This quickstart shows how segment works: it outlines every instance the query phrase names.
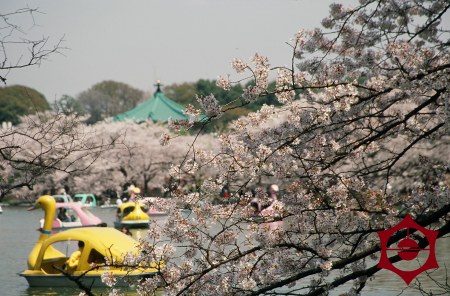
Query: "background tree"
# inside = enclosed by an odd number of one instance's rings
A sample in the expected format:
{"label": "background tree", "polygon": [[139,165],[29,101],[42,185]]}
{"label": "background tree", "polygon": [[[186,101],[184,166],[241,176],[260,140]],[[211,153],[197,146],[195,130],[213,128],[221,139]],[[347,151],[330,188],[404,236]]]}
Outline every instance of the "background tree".
{"label": "background tree", "polygon": [[15,125],[19,123],[21,116],[49,110],[50,106],[43,95],[35,90],[24,86],[15,85],[15,86],[0,87],[0,122],[11,122]]}
{"label": "background tree", "polygon": [[78,95],[77,99],[90,116],[87,122],[91,124],[106,118],[111,117],[134,108],[137,104],[143,101],[144,92],[134,88],[124,83],[112,81],[103,81],[95,85]]}
{"label": "background tree", "polygon": [[79,101],[72,97],[67,95],[63,95],[60,99],[53,104],[53,108],[54,110],[59,111],[66,115],[76,114],[81,116],[85,114],[85,111],[83,107]]}
{"label": "background tree", "polygon": [[196,83],[192,82],[187,82],[179,84],[176,83],[171,85],[163,86],[163,92],[164,92],[166,96],[179,103],[179,104],[185,105],[196,103],[195,100],[195,96],[197,92],[196,87]]}
{"label": "background tree", "polygon": [[[403,217],[403,210],[407,210],[419,225],[438,231],[438,239],[449,233],[450,191],[448,180],[449,146],[449,79],[450,75],[449,28],[441,21],[449,16],[450,3],[444,0],[403,1],[361,0],[359,5],[350,9],[336,3],[330,6],[330,15],[322,21],[323,29],[297,32],[291,42],[293,53],[290,67],[272,67],[266,57],[257,53],[249,63],[239,59],[233,61],[234,69],[255,81],[242,90],[243,105],[257,101],[260,97],[271,93],[276,95],[281,108],[266,105],[233,123],[231,132],[220,135],[220,153],[212,155],[192,147],[190,156],[170,171],[175,177],[206,166],[215,168],[221,173],[204,181],[199,192],[180,194],[175,198],[189,203],[196,218],[186,218],[170,203],[166,209],[171,215],[166,223],[151,223],[146,241],[141,241],[142,251],[137,259],[146,262],[164,260],[166,265],[159,275],[140,284],[138,290],[149,292],[163,285],[168,295],[187,295],[199,292],[206,295],[324,295],[336,287],[347,284],[348,295],[359,294],[380,269],[377,264],[381,244],[377,232],[396,225]],[[250,199],[257,198],[261,203],[270,202],[265,190],[254,185],[261,179],[268,183],[275,182],[280,185],[279,198],[254,220],[255,213],[246,205]],[[234,107],[224,106],[212,95],[199,101],[204,112],[213,120]],[[208,201],[219,194],[224,185],[229,186],[232,194],[240,199],[240,204],[214,206]],[[423,179],[409,180],[418,157],[422,166],[434,167],[433,172]],[[421,249],[430,242],[416,231],[412,237]],[[395,245],[407,235],[406,229],[390,237],[389,245]],[[276,89],[270,89],[268,78],[272,69],[277,70]],[[229,78],[220,78],[216,84],[230,90]],[[392,263],[402,263],[399,255],[389,255]]]}

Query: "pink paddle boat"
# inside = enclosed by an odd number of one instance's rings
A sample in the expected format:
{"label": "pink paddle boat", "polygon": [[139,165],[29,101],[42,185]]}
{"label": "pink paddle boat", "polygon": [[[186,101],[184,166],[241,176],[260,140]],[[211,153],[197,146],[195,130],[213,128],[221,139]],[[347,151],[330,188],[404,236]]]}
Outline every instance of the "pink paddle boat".
{"label": "pink paddle boat", "polygon": [[155,197],[144,197],[139,200],[142,202],[146,205],[145,210],[147,214],[151,217],[154,216],[165,216],[168,214],[167,213],[162,211],[157,208],[157,204],[159,203],[159,199]]}
{"label": "pink paddle boat", "polygon": [[[101,226],[106,228],[107,224],[103,222],[100,218],[94,215],[89,209],[85,207],[81,204],[76,202],[69,202],[65,203],[56,203],[56,212],[53,221],[52,225],[52,229],[57,230],[62,230],[72,228],[92,226]],[[40,219],[40,225],[42,229],[44,223],[44,219]]]}

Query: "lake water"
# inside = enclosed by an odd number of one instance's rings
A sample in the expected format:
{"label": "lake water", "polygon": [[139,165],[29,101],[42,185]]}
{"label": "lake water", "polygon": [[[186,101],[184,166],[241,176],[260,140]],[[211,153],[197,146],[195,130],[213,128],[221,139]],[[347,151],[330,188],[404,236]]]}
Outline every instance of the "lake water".
{"label": "lake water", "polygon": [[[60,295],[69,296],[74,295],[78,295],[80,291],[74,288],[30,288],[26,280],[16,274],[26,269],[26,263],[28,255],[40,234],[36,231],[39,219],[43,217],[43,210],[27,211],[25,207],[11,207],[3,206],[3,214],[0,214],[0,254],[3,256],[0,260],[0,296],[15,296]],[[368,282],[367,286],[364,290],[363,294],[368,296],[383,295],[389,296],[398,295],[401,291],[407,287],[404,283],[397,275],[390,271],[386,270],[382,270],[376,274],[376,280]],[[445,266],[450,267],[450,238],[446,238],[438,241],[436,248],[436,256],[440,267],[433,273],[436,279],[442,281],[446,279]],[[111,227],[115,216],[115,208],[104,209],[96,208],[91,211],[98,216]],[[433,283],[422,274],[419,278],[426,288],[430,288],[435,287]],[[407,288],[402,295],[410,296],[419,294],[417,291]],[[338,295],[348,289],[343,288],[332,292],[331,295]],[[144,230],[132,230],[134,237],[141,235]],[[133,295],[132,291],[126,295]]]}

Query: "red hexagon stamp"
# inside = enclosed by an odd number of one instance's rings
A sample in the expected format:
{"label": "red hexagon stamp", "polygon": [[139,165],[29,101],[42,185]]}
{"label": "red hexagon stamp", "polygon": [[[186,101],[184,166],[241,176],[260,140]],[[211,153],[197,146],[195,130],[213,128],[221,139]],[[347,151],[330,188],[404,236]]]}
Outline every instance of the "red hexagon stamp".
{"label": "red hexagon stamp", "polygon": [[[440,267],[439,266],[435,254],[435,245],[438,234],[438,231],[430,230],[419,225],[412,219],[410,215],[406,215],[404,219],[399,223],[397,225],[385,230],[377,232],[380,239],[381,247],[381,253],[378,267],[393,271],[395,273],[401,277],[407,285],[418,275],[426,270]],[[387,253],[388,250],[398,251],[398,256],[403,260],[412,260],[416,258],[420,251],[429,251],[428,257],[425,263],[417,269],[405,271],[395,267],[389,259]],[[418,242],[409,236],[409,229],[414,229],[422,233],[428,242],[429,248],[419,248]],[[393,234],[402,229],[406,229],[406,236],[399,241],[396,248],[388,248],[388,241]]]}

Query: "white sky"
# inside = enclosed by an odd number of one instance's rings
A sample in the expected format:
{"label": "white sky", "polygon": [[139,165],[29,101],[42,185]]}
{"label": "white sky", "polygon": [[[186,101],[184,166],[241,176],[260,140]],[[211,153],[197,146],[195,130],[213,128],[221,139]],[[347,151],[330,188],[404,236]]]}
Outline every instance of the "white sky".
{"label": "white sky", "polygon": [[[31,27],[29,18],[21,20],[27,32],[26,38],[49,36],[51,45],[64,35],[64,55],[54,55],[40,66],[12,71],[7,76],[7,85],[22,84],[43,93],[51,103],[65,94],[73,96],[104,80],[112,80],[125,83],[144,91],[153,91],[156,79],[167,85],[174,83],[193,82],[199,79],[216,79],[219,75],[234,74],[230,61],[237,57],[248,61],[255,52],[268,57],[272,65],[286,65],[290,63],[291,51],[286,42],[301,28],[307,29],[320,26],[320,22],[328,13],[328,6],[333,0],[123,0],[13,0],[0,0],[2,14],[24,7],[38,8],[45,13],[35,16],[37,26]],[[8,57],[13,58],[15,53],[8,52]]]}

